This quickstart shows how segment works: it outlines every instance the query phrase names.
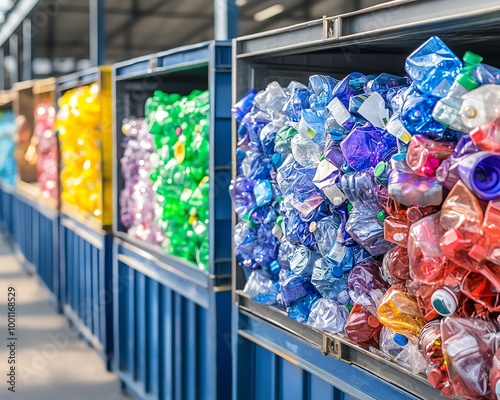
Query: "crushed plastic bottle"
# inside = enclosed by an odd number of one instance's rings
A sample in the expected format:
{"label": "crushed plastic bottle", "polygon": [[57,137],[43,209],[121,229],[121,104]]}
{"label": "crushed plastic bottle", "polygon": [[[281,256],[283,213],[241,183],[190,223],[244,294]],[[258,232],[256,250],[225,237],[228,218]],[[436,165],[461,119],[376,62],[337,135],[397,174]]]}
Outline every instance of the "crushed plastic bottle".
{"label": "crushed plastic bottle", "polygon": [[325,298],[321,298],[313,304],[307,322],[310,325],[314,328],[319,330],[335,334],[342,333],[346,324],[346,320],[349,314],[349,309],[345,306],[334,301]]}

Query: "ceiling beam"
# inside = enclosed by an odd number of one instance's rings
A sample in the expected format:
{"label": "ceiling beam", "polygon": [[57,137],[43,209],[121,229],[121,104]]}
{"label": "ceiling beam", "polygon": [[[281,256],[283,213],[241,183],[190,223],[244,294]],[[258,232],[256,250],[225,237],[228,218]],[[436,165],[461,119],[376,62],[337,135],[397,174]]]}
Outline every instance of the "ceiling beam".
{"label": "ceiling beam", "polygon": [[[198,12],[179,12],[175,11],[155,12],[148,12],[139,10],[138,14],[137,14],[139,18],[150,17],[175,18],[180,19],[199,19],[204,20],[213,19],[213,14],[202,13]],[[60,12],[73,13],[77,13],[88,14],[90,8],[82,6],[75,6],[67,5],[61,7]],[[106,7],[106,15],[128,16],[132,15],[129,8],[122,8]]]}

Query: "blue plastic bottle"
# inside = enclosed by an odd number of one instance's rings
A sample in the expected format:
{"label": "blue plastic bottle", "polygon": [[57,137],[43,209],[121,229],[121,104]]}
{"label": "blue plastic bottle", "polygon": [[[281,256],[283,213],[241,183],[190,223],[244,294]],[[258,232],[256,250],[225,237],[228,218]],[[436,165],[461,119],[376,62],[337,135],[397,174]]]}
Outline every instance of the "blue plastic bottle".
{"label": "blue plastic bottle", "polygon": [[462,67],[462,63],[458,57],[453,53],[439,37],[433,36],[410,55],[406,60],[405,69],[408,75],[424,95],[432,96],[440,98],[446,96],[457,75],[458,75]]}

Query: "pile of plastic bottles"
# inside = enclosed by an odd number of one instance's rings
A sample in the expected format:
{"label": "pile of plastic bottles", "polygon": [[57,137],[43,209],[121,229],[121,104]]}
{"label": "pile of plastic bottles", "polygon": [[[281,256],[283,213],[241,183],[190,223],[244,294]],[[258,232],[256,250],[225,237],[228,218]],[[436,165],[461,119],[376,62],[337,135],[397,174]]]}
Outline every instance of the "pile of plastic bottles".
{"label": "pile of plastic bottles", "polygon": [[124,121],[122,131],[125,136],[123,143],[125,153],[121,159],[121,169],[124,180],[124,186],[120,198],[120,206],[121,220],[124,226],[129,229],[128,233],[133,237],[154,245],[159,245],[164,241],[165,237],[155,220],[155,209],[159,208],[155,201],[155,193],[153,189],[153,183],[150,177],[151,159],[155,159],[153,137],[150,133],[144,119],[137,119],[131,118]]}
{"label": "pile of plastic bottles", "polygon": [[500,70],[481,63],[483,58],[468,51],[461,60],[437,37],[432,37],[407,58],[405,78],[384,73],[376,76],[353,72],[341,80],[322,75],[310,76],[308,86],[292,81],[286,88],[273,81],[262,91],[250,90],[232,109],[238,123],[237,174],[229,189],[239,221],[234,229],[235,255],[247,278],[244,291],[257,302],[285,309],[290,317],[323,331],[344,336],[351,341],[428,376],[428,381],[446,397],[496,399],[500,389],[500,352],[497,347],[500,292]]}
{"label": "pile of plastic bottles", "polygon": [[146,122],[149,131],[153,136],[156,151],[148,157],[151,170],[151,178],[157,204],[155,219],[165,237],[161,244],[165,252],[196,263],[200,269],[208,270],[209,250],[208,236],[209,186],[209,96],[208,91],[193,91],[190,95],[182,97],[178,94],[167,94],[157,90],[147,101],[145,107]]}
{"label": "pile of plastic bottles", "polygon": [[55,109],[52,105],[45,103],[41,103],[35,107],[35,126],[33,134],[32,142],[35,141],[37,154],[36,160],[37,170],[37,178],[38,186],[41,192],[42,197],[58,202],[59,198],[59,193],[58,188],[59,184],[58,155],[58,146],[57,137],[54,130],[55,113]]}
{"label": "pile of plastic bottles", "polygon": [[15,157],[15,140],[16,128],[13,111],[0,111],[0,178],[11,184],[15,184],[16,175],[17,171]]}
{"label": "pile of plastic bottles", "polygon": [[102,219],[102,176],[101,135],[99,127],[101,112],[99,85],[93,84],[66,91],[58,101],[58,109],[56,117],[55,128],[59,136],[61,156],[61,183],[62,187],[61,198],[62,202],[75,206],[84,213]]}

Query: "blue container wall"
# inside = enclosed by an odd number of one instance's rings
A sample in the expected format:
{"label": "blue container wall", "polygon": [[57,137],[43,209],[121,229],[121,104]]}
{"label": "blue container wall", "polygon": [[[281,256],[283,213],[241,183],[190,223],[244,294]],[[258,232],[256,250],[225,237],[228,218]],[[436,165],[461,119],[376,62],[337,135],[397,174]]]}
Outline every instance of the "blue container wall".
{"label": "blue container wall", "polygon": [[34,210],[32,206],[26,202],[22,196],[14,195],[13,202],[13,235],[16,251],[20,257],[23,266],[28,273],[35,273],[34,259],[35,255],[34,217]]}
{"label": "blue container wall", "polygon": [[178,284],[159,268],[151,265],[151,261],[115,243],[114,270],[115,278],[115,341],[115,368],[127,391],[138,399],[170,399],[189,400],[202,399],[222,400],[231,398],[231,324],[230,311],[231,291],[209,292],[205,289],[204,295],[197,284],[193,282]]}
{"label": "blue container wall", "polygon": [[34,234],[35,238],[34,243],[35,248],[34,261],[35,268],[38,275],[45,286],[52,294],[52,299],[56,307],[59,308],[60,294],[59,241],[59,217],[58,212],[54,211],[47,215],[35,209],[34,212]]}
{"label": "blue container wall", "polygon": [[[418,397],[378,377],[372,373],[353,364],[348,364],[331,356],[324,356],[319,348],[314,347],[309,343],[291,333],[256,316],[240,310],[234,305],[233,346],[233,398],[240,400],[313,400],[318,399],[417,400]],[[433,392],[434,398],[438,398],[438,392]]]}
{"label": "blue container wall", "polygon": [[1,184],[2,190],[2,196],[1,200],[2,204],[2,216],[3,228],[6,234],[7,235],[12,237],[14,233],[14,196],[13,194],[15,189],[11,186],[7,184],[2,182]]}
{"label": "blue container wall", "polygon": [[112,343],[112,302],[113,298],[111,276],[111,236],[102,231],[95,231],[75,220],[63,215],[61,219],[61,246],[60,244],[62,274],[61,281],[62,285],[61,293],[64,312],[84,337],[100,354],[109,369],[110,367],[113,348]]}

